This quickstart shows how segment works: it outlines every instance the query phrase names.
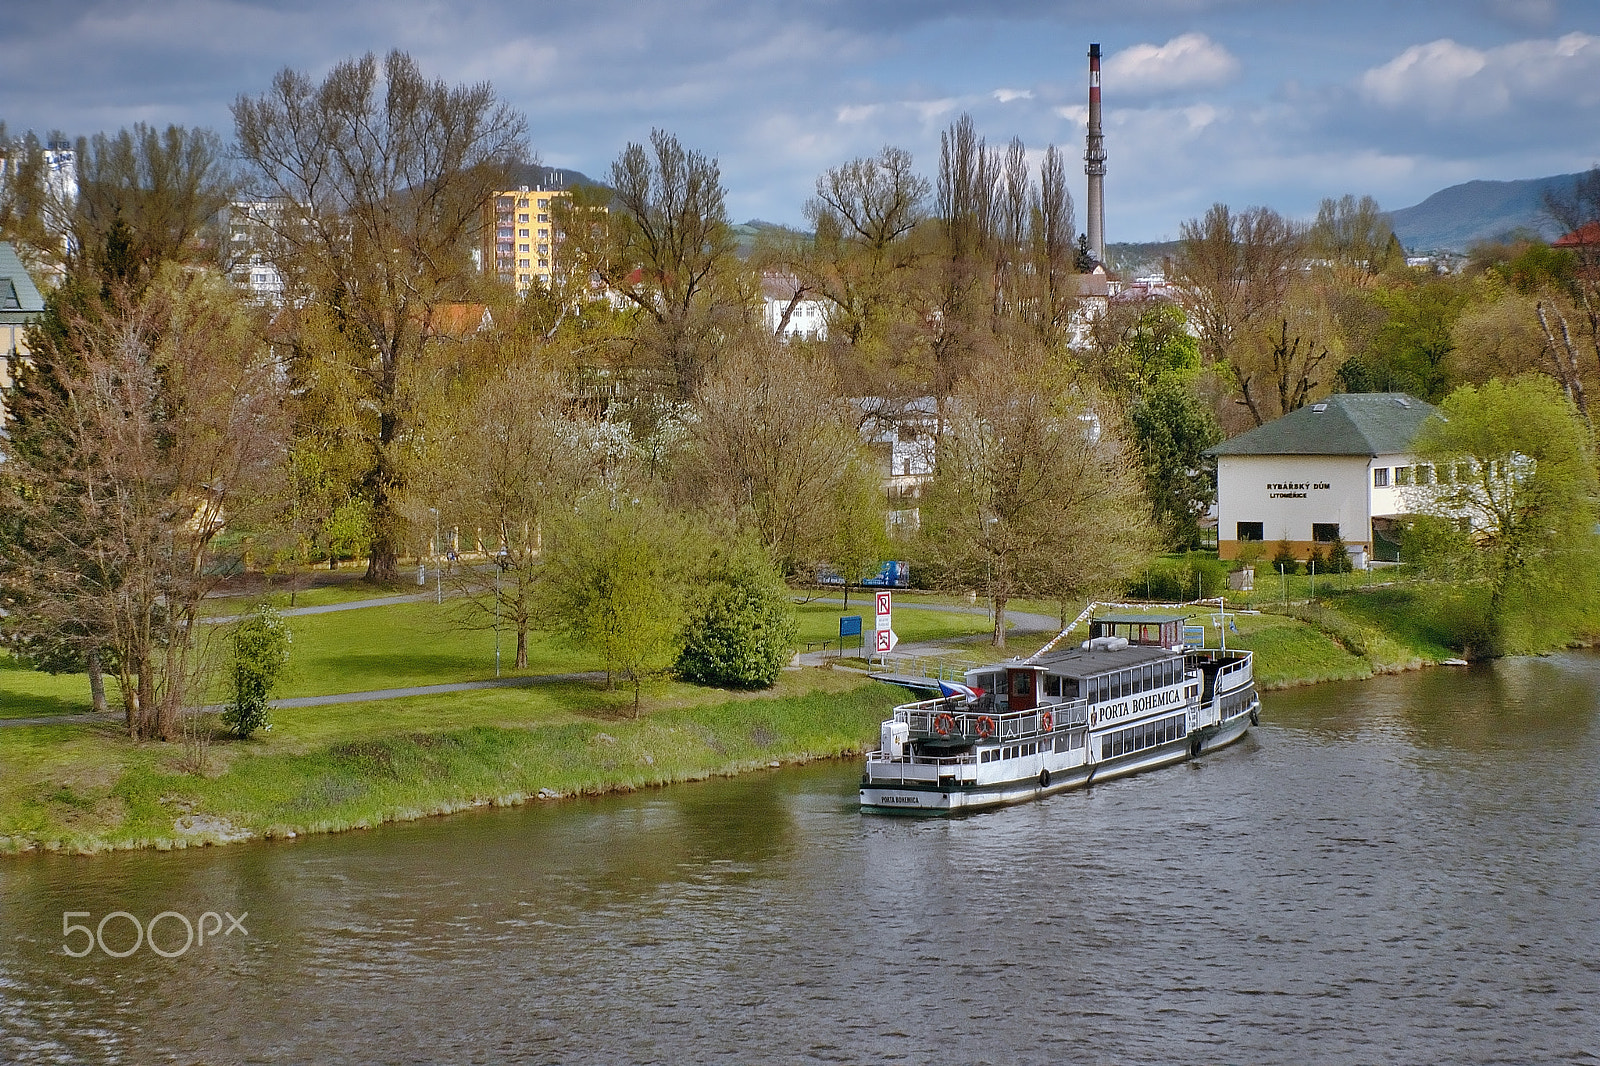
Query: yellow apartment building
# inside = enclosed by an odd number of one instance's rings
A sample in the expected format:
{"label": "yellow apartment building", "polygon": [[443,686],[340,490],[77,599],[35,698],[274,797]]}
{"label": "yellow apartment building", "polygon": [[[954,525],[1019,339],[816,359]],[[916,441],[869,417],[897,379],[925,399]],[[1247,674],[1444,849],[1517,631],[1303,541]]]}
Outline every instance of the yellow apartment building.
{"label": "yellow apartment building", "polygon": [[483,269],[495,272],[521,294],[534,284],[549,285],[553,274],[554,250],[559,238],[554,224],[551,206],[557,198],[570,195],[567,191],[524,185],[516,189],[496,192],[492,201],[493,223],[488,227],[483,254]]}

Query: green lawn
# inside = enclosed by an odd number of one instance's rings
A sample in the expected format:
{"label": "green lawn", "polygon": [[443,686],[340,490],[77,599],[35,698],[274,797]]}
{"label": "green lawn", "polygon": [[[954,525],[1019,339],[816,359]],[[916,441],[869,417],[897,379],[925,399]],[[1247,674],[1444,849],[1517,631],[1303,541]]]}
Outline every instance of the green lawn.
{"label": "green lawn", "polygon": [[[0,651],[0,719],[33,717],[49,715],[86,713],[92,710],[87,674],[70,674],[52,675],[34,670],[13,659],[8,651]],[[114,680],[107,678],[107,697],[114,705],[119,698]]]}
{"label": "green lawn", "polygon": [[[1319,630],[1292,618],[1264,615],[1230,615],[1229,619],[1237,626],[1239,632],[1228,632],[1228,647],[1249,650],[1255,653],[1254,671],[1259,685],[1264,688],[1278,688],[1324,681],[1367,677],[1373,672],[1371,664]],[[1207,642],[1216,647],[1218,634],[1208,624]]]}

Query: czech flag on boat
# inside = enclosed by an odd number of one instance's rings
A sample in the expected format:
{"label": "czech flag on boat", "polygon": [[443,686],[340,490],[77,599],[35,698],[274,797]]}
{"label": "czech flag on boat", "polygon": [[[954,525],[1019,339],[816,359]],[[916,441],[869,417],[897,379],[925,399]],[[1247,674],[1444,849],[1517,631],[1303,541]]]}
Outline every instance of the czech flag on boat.
{"label": "czech flag on boat", "polygon": [[983,689],[974,689],[963,684],[947,682],[940,680],[938,686],[942,696],[949,697],[962,696],[970,700],[975,700],[983,694]]}

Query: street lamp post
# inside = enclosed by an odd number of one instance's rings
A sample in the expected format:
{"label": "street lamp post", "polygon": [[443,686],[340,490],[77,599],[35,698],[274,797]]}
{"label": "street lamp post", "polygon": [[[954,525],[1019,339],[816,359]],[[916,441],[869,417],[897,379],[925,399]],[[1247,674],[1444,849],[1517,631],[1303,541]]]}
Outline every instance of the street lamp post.
{"label": "street lamp post", "polygon": [[435,525],[435,534],[432,545],[436,576],[436,604],[442,604],[442,570],[440,564],[440,554],[438,550],[440,546],[440,524],[438,508],[428,508],[434,517]]}
{"label": "street lamp post", "polygon": [[500,616],[500,595],[502,564],[501,558],[496,557],[495,604],[495,678],[500,677],[501,671]]}

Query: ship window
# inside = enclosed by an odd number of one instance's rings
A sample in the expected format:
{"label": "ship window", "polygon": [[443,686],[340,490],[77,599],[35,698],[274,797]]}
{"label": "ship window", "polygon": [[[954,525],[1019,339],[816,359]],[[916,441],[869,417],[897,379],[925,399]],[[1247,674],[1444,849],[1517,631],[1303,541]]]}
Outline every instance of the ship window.
{"label": "ship window", "polygon": [[1029,695],[1031,687],[1030,684],[1032,675],[1026,672],[1018,672],[1013,678],[1012,694],[1019,697]]}
{"label": "ship window", "polygon": [[1044,681],[1044,695],[1058,697],[1062,695],[1062,680],[1059,676],[1046,674]]}
{"label": "ship window", "polygon": [[1141,671],[1141,691],[1147,691],[1154,686],[1154,669],[1153,665],[1145,665]]}

